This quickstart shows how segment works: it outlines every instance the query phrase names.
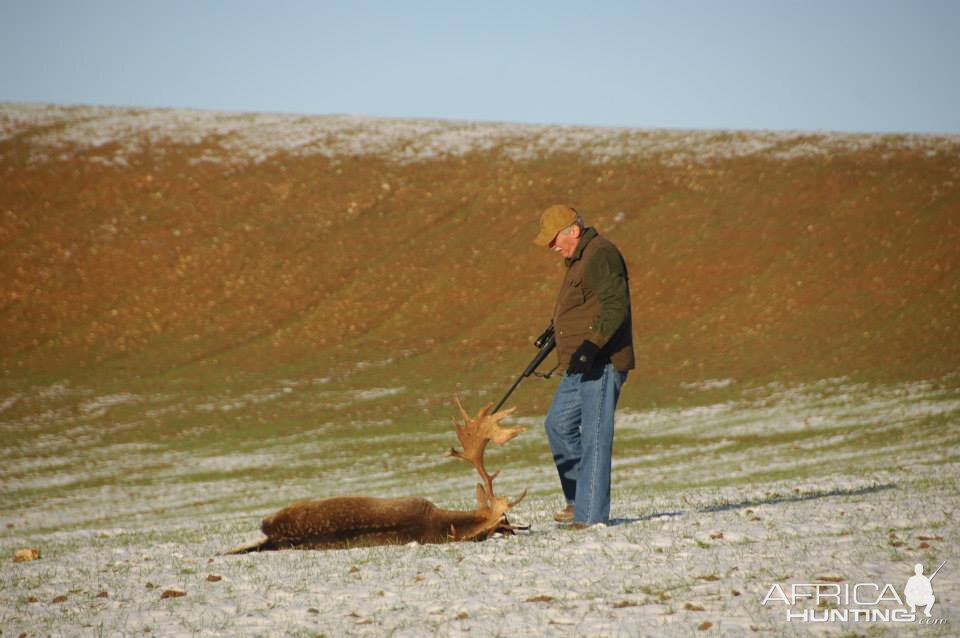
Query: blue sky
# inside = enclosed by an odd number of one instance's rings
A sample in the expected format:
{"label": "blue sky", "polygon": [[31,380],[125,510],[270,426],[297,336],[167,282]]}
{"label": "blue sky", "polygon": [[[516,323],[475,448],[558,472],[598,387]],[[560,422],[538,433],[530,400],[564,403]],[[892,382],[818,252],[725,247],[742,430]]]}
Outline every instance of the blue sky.
{"label": "blue sky", "polygon": [[187,107],[235,111],[266,111],[317,114],[336,113],[497,121],[653,127],[926,132],[960,132],[960,1],[848,1],[554,2],[378,2],[210,1],[0,0],[0,101]]}

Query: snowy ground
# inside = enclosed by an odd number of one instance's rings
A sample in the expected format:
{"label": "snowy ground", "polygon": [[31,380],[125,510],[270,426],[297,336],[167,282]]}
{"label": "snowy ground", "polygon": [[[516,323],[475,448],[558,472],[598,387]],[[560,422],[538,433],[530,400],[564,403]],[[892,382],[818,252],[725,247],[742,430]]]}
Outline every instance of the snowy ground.
{"label": "snowy ground", "polygon": [[[531,461],[506,463],[501,455],[491,465],[502,469],[498,493],[532,492],[511,518],[532,525],[531,532],[481,543],[284,552],[222,557],[218,552],[256,536],[259,518],[294,499],[348,493],[427,496],[440,506],[468,507],[472,480],[468,470],[438,456],[454,439],[448,422],[413,441],[390,422],[319,425],[311,432],[274,438],[254,446],[179,448],[159,442],[107,442],[101,424],[134,428],[120,418],[133,408],[155,416],[176,408],[175,396],[98,395],[63,384],[0,399],[0,432],[4,440],[0,502],[0,627],[4,635],[276,635],[465,636],[956,635],[960,616],[960,556],[956,516],[960,499],[960,392],[931,383],[876,387],[836,379],[802,387],[769,386],[728,393],[731,382],[710,382],[699,406],[618,414],[613,524],[580,531],[565,530],[550,520],[559,503],[537,416],[515,419],[532,427],[515,442]],[[936,625],[857,621],[820,623],[787,621],[787,612],[844,610],[846,604],[764,601],[773,586],[891,584],[900,596],[916,562],[928,573],[946,561],[933,582]],[[250,394],[241,401],[286,401],[323,386],[308,380]],[[236,397],[206,397],[191,406],[196,411],[243,410]],[[12,563],[15,549],[40,547],[39,561]],[[364,427],[364,446],[354,445],[346,432]],[[377,400],[387,388],[353,396],[353,400]],[[396,465],[390,451],[418,449]],[[290,470],[301,465],[317,469],[311,477]],[[877,608],[889,611],[901,607],[888,599]],[[162,597],[173,589],[184,596]]]}
{"label": "snowy ground", "polygon": [[192,162],[230,165],[264,161],[279,152],[302,156],[381,156],[397,162],[414,162],[491,150],[513,160],[534,159],[554,152],[577,153],[600,163],[616,158],[656,158],[671,166],[722,158],[762,155],[782,159],[824,155],[877,147],[889,152],[912,148],[932,155],[958,152],[960,136],[853,134],[828,132],[643,129],[562,125],[556,126],[444,120],[391,119],[342,115],[307,116],[287,114],[215,112],[185,109],[152,109],[0,103],[0,141],[27,134],[34,162],[80,159],[121,166],[127,165],[129,157],[149,145],[154,156],[163,152],[162,143],[197,146]]}

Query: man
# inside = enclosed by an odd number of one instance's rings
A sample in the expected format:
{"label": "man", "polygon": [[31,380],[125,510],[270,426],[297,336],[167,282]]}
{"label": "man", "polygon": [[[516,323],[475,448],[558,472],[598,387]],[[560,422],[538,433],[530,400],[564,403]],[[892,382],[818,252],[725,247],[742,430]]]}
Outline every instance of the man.
{"label": "man", "polygon": [[924,611],[925,617],[931,617],[931,610],[936,600],[932,587],[931,580],[933,576],[929,577],[923,576],[923,565],[919,563],[915,565],[915,575],[909,578],[904,590],[907,604],[910,607],[911,613],[916,613],[916,607],[921,606],[925,607]]}
{"label": "man", "polygon": [[634,364],[628,275],[622,255],[612,243],[585,225],[577,210],[565,205],[555,205],[545,210],[540,219],[540,230],[534,242],[560,253],[566,268],[552,319],[559,362],[566,370],[547,415],[545,427],[567,505],[554,519],[571,523],[578,528],[609,521],[614,412],[621,388]]}

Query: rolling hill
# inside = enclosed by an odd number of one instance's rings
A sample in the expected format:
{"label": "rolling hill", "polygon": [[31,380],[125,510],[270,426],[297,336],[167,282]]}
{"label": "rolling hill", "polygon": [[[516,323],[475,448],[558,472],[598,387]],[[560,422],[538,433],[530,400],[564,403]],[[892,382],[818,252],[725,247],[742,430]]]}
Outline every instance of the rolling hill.
{"label": "rolling hill", "polygon": [[[622,248],[630,269],[638,364],[622,400],[631,406],[670,400],[692,384],[848,377],[869,380],[945,379],[955,385],[960,351],[960,138],[953,136],[625,129],[267,114],[2,104],[0,110],[0,382],[9,389],[72,378],[107,386],[262,386],[265,380],[308,378],[347,380],[350,387],[405,386],[398,408],[430,407],[457,392],[495,398],[534,354],[529,342],[547,322],[560,276],[559,258],[531,244],[540,209],[567,201]],[[553,384],[526,383],[517,398],[543,410]]]}

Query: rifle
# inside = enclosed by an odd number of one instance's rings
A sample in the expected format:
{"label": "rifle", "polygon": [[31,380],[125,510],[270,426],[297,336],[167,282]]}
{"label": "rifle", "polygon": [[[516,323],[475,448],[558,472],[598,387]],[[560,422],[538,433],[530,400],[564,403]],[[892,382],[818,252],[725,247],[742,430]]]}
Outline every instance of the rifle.
{"label": "rifle", "polygon": [[941,564],[928,579],[928,582],[932,580],[937,574],[944,565],[946,561],[944,561]]}
{"label": "rifle", "polygon": [[[525,369],[512,385],[500,401],[493,410],[494,413],[499,410],[523,379],[533,374],[537,374],[536,369],[553,350],[556,346],[556,342],[554,328],[552,322],[544,332],[534,341],[533,345],[539,349],[537,353]],[[555,369],[543,375],[537,375],[549,378]]]}

